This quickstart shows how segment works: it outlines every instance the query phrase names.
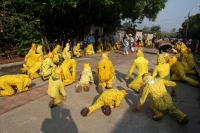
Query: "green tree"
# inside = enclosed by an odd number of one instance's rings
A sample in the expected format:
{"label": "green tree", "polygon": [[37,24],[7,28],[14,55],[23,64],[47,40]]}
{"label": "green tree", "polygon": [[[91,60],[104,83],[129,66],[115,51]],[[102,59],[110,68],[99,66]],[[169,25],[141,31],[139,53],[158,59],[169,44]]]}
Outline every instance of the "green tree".
{"label": "green tree", "polygon": [[158,24],[157,26],[153,26],[150,28],[151,32],[156,33],[154,32],[159,32],[161,28]]}
{"label": "green tree", "polygon": [[146,26],[142,28],[144,29],[142,30],[143,34],[148,33],[146,32],[150,32],[150,28]]}
{"label": "green tree", "polygon": [[172,34],[175,34],[176,30],[176,28],[173,28],[171,31]]}

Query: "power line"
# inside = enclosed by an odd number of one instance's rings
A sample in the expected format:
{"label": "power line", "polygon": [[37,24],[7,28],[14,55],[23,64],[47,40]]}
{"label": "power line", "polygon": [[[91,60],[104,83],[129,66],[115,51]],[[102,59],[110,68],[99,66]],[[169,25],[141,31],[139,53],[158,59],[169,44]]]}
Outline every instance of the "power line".
{"label": "power line", "polygon": [[189,12],[191,12],[191,11],[194,7],[196,4],[198,0],[196,0],[196,1],[193,6],[190,10]]}

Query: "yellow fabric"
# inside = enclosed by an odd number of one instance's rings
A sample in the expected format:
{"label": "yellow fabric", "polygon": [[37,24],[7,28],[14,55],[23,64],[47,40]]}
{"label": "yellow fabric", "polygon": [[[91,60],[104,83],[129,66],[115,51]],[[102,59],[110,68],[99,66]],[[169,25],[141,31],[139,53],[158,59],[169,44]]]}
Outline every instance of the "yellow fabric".
{"label": "yellow fabric", "polygon": [[113,50],[113,48],[110,43],[106,43],[106,50],[108,51]]}
{"label": "yellow fabric", "polygon": [[173,104],[172,99],[170,95],[167,91],[165,87],[166,86],[171,86],[174,92],[177,92],[177,87],[175,82],[166,80],[160,78],[156,78],[154,82],[154,84],[148,83],[145,86],[143,90],[142,95],[138,103],[137,108],[138,109],[142,108],[141,107],[144,103],[149,94],[152,100],[150,104],[150,105],[154,112],[155,113],[154,118],[156,118],[162,116],[162,111],[169,111],[169,113],[175,116],[179,121],[183,120],[183,119],[186,115],[180,111],[180,110],[173,106]]}
{"label": "yellow fabric", "polygon": [[34,80],[35,79],[40,77],[39,72],[38,72],[40,68],[43,61],[43,59],[41,56],[38,60],[38,61],[35,62],[33,66],[29,69],[28,70],[28,75],[31,74],[32,74]]}
{"label": "yellow fabric", "polygon": [[118,90],[113,88],[111,89],[110,89],[106,91],[103,92],[93,105],[89,107],[89,111],[90,110],[88,114],[92,113],[94,111],[99,108],[103,106],[106,107],[106,106],[110,106],[111,108],[112,109],[116,107],[119,107],[121,102],[126,95],[127,93],[123,90],[124,91],[120,90]]}
{"label": "yellow fabric", "polygon": [[152,76],[153,78],[158,77],[168,80],[170,80],[170,65],[167,63],[165,63],[165,59],[163,55],[163,54],[159,55],[158,56],[158,60],[157,58],[158,65],[156,66],[155,67],[153,71]]}
{"label": "yellow fabric", "polygon": [[32,45],[29,51],[25,56],[25,60],[24,61],[26,62],[30,55],[34,54],[36,50],[36,44],[34,43],[32,43]]}
{"label": "yellow fabric", "polygon": [[128,73],[127,71],[126,79],[128,80],[130,76],[136,67],[137,71],[137,75],[138,74],[133,80],[129,85],[128,83],[128,87],[136,91],[137,91],[140,86],[142,82],[142,76],[144,73],[148,73],[148,60],[144,58],[144,56],[142,52],[140,52],[136,54],[136,58],[132,63],[131,68],[130,66]]}
{"label": "yellow fabric", "polygon": [[70,59],[71,58],[71,54],[69,50],[70,46],[69,47],[69,43],[66,43],[66,47],[64,49],[62,53],[62,57],[65,59]]}
{"label": "yellow fabric", "polygon": [[184,68],[181,62],[177,61],[176,57],[174,55],[172,59],[171,57],[169,61],[171,73],[171,80],[182,80],[186,81],[190,84],[196,86],[200,83],[199,82],[195,80],[193,80],[193,79],[186,76]]}
{"label": "yellow fabric", "polygon": [[36,51],[36,52],[42,56],[43,56],[43,52],[42,48],[43,46],[42,45],[38,45]]}
{"label": "yellow fabric", "polygon": [[193,70],[194,68],[194,66],[195,62],[194,57],[192,53],[187,53],[183,54],[184,57],[185,58],[189,68],[189,70]]}
{"label": "yellow fabric", "polygon": [[13,95],[15,92],[13,88],[17,89],[19,92],[28,91],[28,87],[27,86],[31,84],[32,81],[31,80],[27,75],[22,74],[19,74],[15,75],[5,75],[0,77],[0,88],[4,89],[2,90],[0,90],[0,96],[6,96]]}
{"label": "yellow fabric", "polygon": [[97,52],[99,53],[103,52],[103,43],[101,41],[97,47]]}
{"label": "yellow fabric", "polygon": [[80,80],[76,85],[76,87],[81,86],[84,88],[85,87],[91,83],[92,84],[94,84],[94,80],[92,72],[90,66],[87,66],[85,63],[84,66],[83,71],[82,71]]}
{"label": "yellow fabric", "polygon": [[78,44],[74,47],[73,52],[73,54],[77,57],[78,57],[82,56],[80,47],[80,43],[76,43]]}
{"label": "yellow fabric", "polygon": [[86,53],[84,54],[88,55],[91,55],[95,53],[93,48],[93,44],[89,44],[86,48]]}
{"label": "yellow fabric", "polygon": [[54,79],[53,81],[53,77],[50,77],[49,80],[49,84],[47,92],[49,96],[53,98],[54,100],[54,105],[58,104],[62,102],[62,98],[61,95],[64,96],[66,96],[66,94],[63,83],[62,83],[61,79]]}
{"label": "yellow fabric", "polygon": [[[63,73],[64,77],[63,82],[64,86],[71,84],[74,82],[75,82],[76,74],[76,61],[73,59],[65,59],[61,65],[60,67],[63,69]],[[70,71],[71,69],[72,73]]]}
{"label": "yellow fabric", "polygon": [[57,46],[53,49],[52,53],[54,54],[53,62],[59,62],[59,57],[62,55],[60,54],[61,46],[59,45],[55,45]]}
{"label": "yellow fabric", "polygon": [[114,67],[112,63],[107,57],[107,53],[103,53],[102,56],[101,60],[98,63],[96,69],[97,76],[98,78],[98,82],[100,86],[101,84],[104,89],[107,86],[112,87],[113,82],[115,78],[115,71]]}
{"label": "yellow fabric", "polygon": [[56,66],[50,58],[49,57],[45,59],[42,63],[40,69],[40,74],[39,72],[40,76],[42,76],[46,78],[46,79],[50,78],[48,77],[51,76],[53,72],[54,71]]}

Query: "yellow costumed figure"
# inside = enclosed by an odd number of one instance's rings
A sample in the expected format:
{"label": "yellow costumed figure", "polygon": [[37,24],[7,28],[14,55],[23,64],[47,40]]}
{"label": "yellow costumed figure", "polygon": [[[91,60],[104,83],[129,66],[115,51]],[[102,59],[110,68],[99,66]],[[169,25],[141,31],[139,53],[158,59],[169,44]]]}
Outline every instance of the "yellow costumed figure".
{"label": "yellow costumed figure", "polygon": [[85,64],[84,65],[83,72],[82,70],[80,81],[76,84],[75,88],[77,89],[75,91],[79,93],[79,92],[83,90],[81,89],[84,89],[84,91],[88,92],[90,88],[90,83],[93,84],[94,84],[94,80],[91,68],[89,64],[89,63]]}
{"label": "yellow costumed figure", "polygon": [[[143,75],[143,84],[145,84],[141,97],[136,108],[132,110],[134,111],[133,112],[139,111],[142,106],[145,102],[146,99],[149,94],[152,100],[150,103],[150,106],[151,108],[154,112],[153,120],[157,121],[162,119],[163,117],[163,111],[168,111],[170,115],[171,114],[174,115],[178,120],[179,124],[186,124],[190,121],[189,120],[186,115],[177,108],[178,107],[173,106],[173,102],[171,97],[174,97],[176,96],[177,89],[178,90],[175,82],[170,81],[159,78],[154,79],[151,75],[147,73]],[[170,97],[170,95],[167,90],[165,86],[171,86],[172,88],[172,92]]]}
{"label": "yellow costumed figure", "polygon": [[88,44],[88,46],[86,48],[86,53],[84,54],[88,55],[91,55],[95,53],[93,48],[93,44]]}
{"label": "yellow costumed figure", "polygon": [[189,64],[188,65],[187,61],[184,55],[182,53],[179,60],[180,61],[184,68],[185,73],[187,74],[191,74],[195,75],[196,74],[196,70],[195,69],[191,70],[190,71]]}
{"label": "yellow costumed figure", "polygon": [[103,92],[100,96],[92,106],[83,108],[82,112],[81,110],[81,115],[85,117],[86,116],[93,112],[94,111],[102,107],[104,107],[104,113],[107,117],[108,116],[111,114],[111,110],[117,107],[120,107],[121,101],[122,100],[123,100],[126,95],[127,94],[125,90],[118,90],[113,88],[109,90]]}
{"label": "yellow costumed figure", "polygon": [[16,75],[5,75],[0,77],[0,88],[3,90],[0,90],[0,96],[9,96],[15,94],[17,90],[18,91],[21,92],[28,91],[28,87],[31,83],[32,82],[30,78],[26,75],[22,74],[18,74]]}
{"label": "yellow costumed figure", "polygon": [[54,72],[50,78],[49,79],[49,83],[47,92],[48,94],[52,99],[49,104],[49,107],[52,108],[58,104],[62,102],[61,94],[63,96],[63,100],[66,100],[66,94],[62,80],[62,76],[63,72],[61,67],[60,69],[59,65],[58,67],[56,67]]}
{"label": "yellow costumed figure", "polygon": [[58,61],[59,63],[59,57],[61,56],[60,51],[61,53],[61,46],[60,45],[56,45],[56,46],[53,50],[52,52],[54,56],[53,58],[53,62],[57,63]]}
{"label": "yellow costumed figure", "polygon": [[38,60],[39,61],[36,61],[32,67],[28,70],[28,74],[31,79],[35,79],[40,77],[39,71],[42,63],[43,62],[43,58],[41,55]]}
{"label": "yellow costumed figure", "polygon": [[36,44],[34,43],[33,42],[31,48],[28,53],[29,54],[26,54],[23,66],[23,68],[21,68],[20,72],[21,74],[26,73],[28,69],[32,67],[34,63],[38,60],[39,56],[36,55],[40,55],[35,53],[36,51]]}
{"label": "yellow costumed figure", "polygon": [[99,53],[103,52],[103,45],[102,40],[97,47],[97,53]]}
{"label": "yellow costumed figure", "polygon": [[43,58],[43,49],[42,51],[43,46],[42,45],[38,45],[36,50],[36,54],[40,54]]}
{"label": "yellow costumed figure", "polygon": [[133,80],[129,85],[128,83],[128,87],[132,89],[137,92],[138,92],[138,88],[139,89],[142,82],[142,76],[144,73],[148,73],[148,60],[144,58],[144,55],[142,51],[140,50],[142,49],[137,49],[136,52],[136,58],[132,63],[131,67],[130,67],[128,72],[125,78],[126,80],[127,81],[136,67],[137,71],[137,75],[138,74]]}
{"label": "yellow costumed figure", "polygon": [[80,43],[76,43],[78,44],[74,47],[73,52],[74,56],[78,57],[82,56],[82,50],[80,48]]}
{"label": "yellow costumed figure", "polygon": [[[73,59],[71,59],[71,55],[70,54],[67,56],[65,56],[69,58],[65,58],[65,59],[61,65],[60,67],[63,69],[63,73],[64,77],[63,78],[63,82],[64,86],[72,84],[74,81],[75,83],[76,75],[76,61]],[[71,70],[72,72],[69,71]]]}
{"label": "yellow costumed figure", "polygon": [[100,60],[97,65],[96,69],[96,73],[98,78],[98,89],[99,93],[102,93],[104,91],[105,87],[109,89],[110,88],[112,88],[112,85],[115,79],[115,71],[114,67],[112,63],[108,58],[108,53],[102,53],[102,56]]}
{"label": "yellow costumed figure", "polygon": [[42,80],[44,81],[48,79],[49,79],[49,78],[52,74],[55,69],[56,65],[53,63],[53,59],[54,57],[53,53],[49,52],[48,55],[48,56],[42,63],[40,67],[40,72],[39,73],[41,77]]}
{"label": "yellow costumed figure", "polygon": [[108,51],[113,50],[113,48],[110,43],[106,43],[106,50]]}
{"label": "yellow costumed figure", "polygon": [[195,62],[193,54],[191,53],[191,49],[189,48],[185,51],[187,52],[183,54],[184,58],[185,58],[188,65],[189,66],[189,70],[194,70],[194,66]]}
{"label": "yellow costumed figure", "polygon": [[147,39],[146,39],[144,44],[146,48],[147,47],[150,46],[150,41]]}
{"label": "yellow costumed figure", "polygon": [[174,57],[171,57],[169,61],[171,73],[171,80],[181,80],[186,81],[190,84],[196,86],[200,86],[199,82],[195,80],[193,80],[193,79],[186,76],[184,68],[181,62],[177,61],[177,60],[176,56],[172,56]]}
{"label": "yellow costumed figure", "polygon": [[69,55],[71,59],[71,52],[69,51],[70,45],[69,47],[69,43],[66,43],[66,47],[64,49],[62,53],[62,57],[65,59],[69,59]]}
{"label": "yellow costumed figure", "polygon": [[156,65],[153,71],[152,76],[153,78],[157,77],[162,78],[168,80],[170,80],[170,66],[167,62],[166,64],[165,61],[164,54],[158,54],[157,61],[157,67]]}

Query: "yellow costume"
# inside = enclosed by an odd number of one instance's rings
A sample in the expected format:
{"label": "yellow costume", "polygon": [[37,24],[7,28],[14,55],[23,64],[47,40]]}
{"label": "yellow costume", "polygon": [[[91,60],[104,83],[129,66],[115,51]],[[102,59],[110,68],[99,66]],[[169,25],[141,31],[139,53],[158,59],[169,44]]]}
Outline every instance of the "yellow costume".
{"label": "yellow costume", "polygon": [[23,68],[21,68],[21,72],[22,74],[27,72],[28,69],[32,67],[34,63],[38,60],[39,56],[40,55],[35,53],[36,51],[36,44],[33,43],[31,47],[31,48],[28,53],[25,57],[24,64],[23,63]]}
{"label": "yellow costume", "polygon": [[26,75],[22,74],[19,74],[15,75],[5,75],[0,77],[0,88],[4,89],[2,90],[0,90],[0,96],[7,96],[15,94],[16,91],[18,90],[20,92],[28,91],[28,87],[31,83],[32,82],[30,78]]}
{"label": "yellow costume", "polygon": [[54,61],[52,61],[54,56],[53,53],[49,52],[51,53],[48,53],[48,57],[43,61],[40,67],[40,72],[39,73],[42,79],[42,80],[46,81],[45,80],[49,79],[49,78],[52,74],[52,73],[54,70],[56,66],[53,62]]}
{"label": "yellow costume", "polygon": [[114,45],[115,49],[119,50],[123,45],[122,42],[116,42]]}
{"label": "yellow costume", "polygon": [[153,71],[152,76],[153,78],[158,77],[168,80],[170,80],[170,66],[167,62],[166,64],[165,61],[164,54],[158,54],[157,63],[158,63],[157,67],[156,65]]}
{"label": "yellow costume", "polygon": [[194,68],[195,61],[194,58],[193,53],[192,55],[191,50],[189,47],[186,52],[186,53],[183,54],[184,58],[185,58],[187,63],[189,67],[189,70],[193,70]]}
{"label": "yellow costume", "polygon": [[185,73],[188,74],[196,74],[196,70],[195,69],[191,70],[190,71],[189,64],[187,62],[186,58],[184,57],[186,56],[181,55],[179,61],[180,59],[180,61],[184,68]]}
{"label": "yellow costume", "polygon": [[102,40],[97,47],[97,52],[99,53],[103,52],[103,45]]}
{"label": "yellow costume", "polygon": [[31,79],[35,79],[40,77],[39,71],[42,63],[43,62],[43,58],[40,56],[38,60],[39,61],[36,61],[32,67],[28,70],[28,74]]}
{"label": "yellow costume", "polygon": [[130,84],[128,84],[128,87],[134,90],[134,91],[138,91],[139,88],[142,82],[142,76],[144,73],[148,73],[148,60],[144,58],[144,56],[143,52],[139,49],[137,49],[136,52],[136,59],[133,61],[131,66],[127,74],[125,79],[128,80],[130,76],[136,67],[138,75],[136,76]]}
{"label": "yellow costume", "polygon": [[150,42],[147,38],[145,41],[145,45],[144,43],[145,47],[150,46]]}
{"label": "yellow costume", "polygon": [[86,53],[84,54],[88,55],[91,55],[95,53],[93,48],[93,44],[89,44],[86,48]]}
{"label": "yellow costume", "polygon": [[105,115],[107,115],[107,116],[111,114],[111,109],[118,107],[120,107],[121,100],[125,97],[127,93],[126,92],[125,90],[118,90],[113,88],[109,90],[103,92],[93,105],[89,107],[84,108],[81,112],[82,116],[84,116],[84,117],[88,115],[99,108],[101,108],[103,106],[105,110],[104,111]]}
{"label": "yellow costume", "polygon": [[137,107],[138,111],[144,103],[149,94],[152,100],[150,103],[150,107],[151,107],[155,114],[152,118],[156,121],[162,119],[163,117],[162,111],[168,111],[170,115],[171,114],[174,115],[178,120],[180,124],[187,124],[187,123],[189,120],[186,115],[179,110],[179,109],[174,106],[173,107],[173,102],[171,97],[169,93],[167,91],[165,87],[166,86],[171,86],[172,88],[172,94],[174,94],[175,95],[177,91],[178,90],[175,82],[170,81],[159,78],[157,78],[154,80],[151,76],[147,74],[147,76],[145,75],[143,79],[143,84],[144,82],[145,86],[143,90],[142,95],[138,103]]}
{"label": "yellow costume", "polygon": [[114,67],[112,63],[108,58],[108,53],[102,53],[102,55],[101,59],[98,63],[96,69],[96,71],[98,79],[98,89],[99,93],[102,93],[105,87],[110,88],[112,88],[112,85],[114,81],[115,77],[115,71]]}
{"label": "yellow costume", "polygon": [[182,64],[180,63],[182,62],[177,61],[177,60],[176,56],[172,56],[174,57],[170,58],[169,62],[170,66],[171,74],[171,80],[182,80],[186,81],[190,84],[195,86],[199,86],[199,82],[192,79],[186,76],[184,68]]}
{"label": "yellow costume", "polygon": [[[66,58],[63,62],[60,67],[62,68],[64,77],[63,80],[63,82],[64,86],[71,84],[74,82],[75,82],[76,74],[76,62],[73,58],[72,60],[70,55],[69,54],[68,58]],[[72,71],[72,75],[70,71],[70,69]]]}
{"label": "yellow costume", "polygon": [[56,105],[62,102],[62,99],[60,94],[62,94],[62,97],[63,95],[65,101],[66,97],[66,93],[64,87],[64,86],[61,79],[62,75],[62,68],[58,67],[57,66],[54,72],[50,78],[49,79],[49,83],[47,92],[50,97],[54,99],[50,101],[49,106],[51,108],[52,108]]}
{"label": "yellow costume", "polygon": [[[69,47],[70,49],[69,43],[66,43],[66,47],[64,49],[62,53],[62,57],[65,59],[69,59],[71,58],[71,52],[70,54]],[[70,58],[69,58],[69,57],[70,57]]]}
{"label": "yellow costume", "polygon": [[90,82],[92,84],[94,84],[94,80],[90,65],[89,64],[89,63],[85,64],[84,63],[84,67],[82,72],[81,75],[80,81],[76,84],[75,89],[76,87],[76,92],[78,92],[82,91],[83,88],[85,92],[86,90],[86,92],[89,91],[90,86]]}
{"label": "yellow costume", "polygon": [[76,43],[78,44],[74,47],[73,52],[74,56],[78,57],[82,56],[82,53],[80,52],[82,52],[80,48],[80,43]]}
{"label": "yellow costume", "polygon": [[53,62],[57,62],[55,63],[59,62],[59,57],[61,56],[60,51],[61,53],[61,47],[62,46],[58,45],[53,49],[52,53],[54,54]]}
{"label": "yellow costume", "polygon": [[106,50],[108,51],[113,50],[113,48],[110,43],[106,43]]}
{"label": "yellow costume", "polygon": [[42,51],[43,46],[42,45],[38,45],[36,51],[36,53],[41,55],[43,58],[43,49]]}

